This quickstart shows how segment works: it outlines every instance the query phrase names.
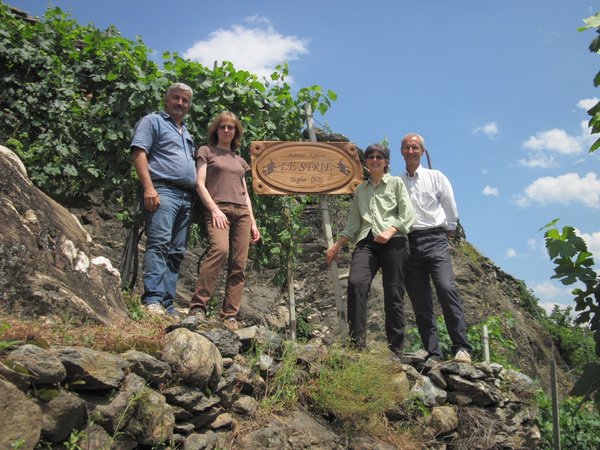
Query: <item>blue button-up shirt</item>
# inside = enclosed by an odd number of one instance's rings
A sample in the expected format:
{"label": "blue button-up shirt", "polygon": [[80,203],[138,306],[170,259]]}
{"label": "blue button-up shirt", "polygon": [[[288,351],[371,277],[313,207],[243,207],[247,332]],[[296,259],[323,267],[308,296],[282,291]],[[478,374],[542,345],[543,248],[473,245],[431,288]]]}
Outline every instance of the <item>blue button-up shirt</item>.
{"label": "blue button-up shirt", "polygon": [[195,150],[192,138],[183,122],[181,134],[176,123],[165,111],[158,113],[150,114],[142,118],[136,125],[132,141],[131,148],[137,147],[142,149],[148,154],[148,165],[151,178],[154,181],[164,180],[186,189],[193,190],[196,184]]}

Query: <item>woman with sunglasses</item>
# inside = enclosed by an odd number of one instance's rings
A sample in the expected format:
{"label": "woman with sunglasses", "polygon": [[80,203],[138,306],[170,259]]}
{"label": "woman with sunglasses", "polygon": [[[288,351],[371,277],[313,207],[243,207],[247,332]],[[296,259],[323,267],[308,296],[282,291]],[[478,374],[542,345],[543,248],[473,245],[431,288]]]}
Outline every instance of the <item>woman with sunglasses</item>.
{"label": "woman with sunglasses", "polygon": [[377,271],[381,268],[384,293],[385,327],[389,350],[400,356],[402,352],[405,322],[403,305],[404,285],[404,275],[409,253],[407,235],[415,219],[415,214],[407,191],[401,178],[389,175],[390,150],[379,144],[372,144],[365,151],[366,166],[370,174],[369,178],[356,188],[348,216],[347,224],[337,241],[326,251],[326,261],[329,266],[336,259],[341,248],[348,243],[356,243],[352,256],[347,292],[347,306],[351,345],[359,349],[364,349],[366,345],[367,313],[367,301],[371,283]]}
{"label": "woman with sunglasses", "polygon": [[197,170],[197,182],[196,189],[204,206],[203,217],[208,234],[210,247],[200,268],[199,275],[190,305],[189,315],[205,318],[207,305],[214,291],[221,270],[227,262],[227,275],[224,298],[220,310],[220,318],[229,329],[238,329],[237,317],[242,299],[245,282],[245,271],[250,243],[256,243],[261,237],[254,217],[245,179],[245,173],[251,170],[246,161],[237,153],[243,132],[242,126],[236,115],[230,112],[223,112],[214,119],[208,130],[209,144],[199,148],[196,162]]}

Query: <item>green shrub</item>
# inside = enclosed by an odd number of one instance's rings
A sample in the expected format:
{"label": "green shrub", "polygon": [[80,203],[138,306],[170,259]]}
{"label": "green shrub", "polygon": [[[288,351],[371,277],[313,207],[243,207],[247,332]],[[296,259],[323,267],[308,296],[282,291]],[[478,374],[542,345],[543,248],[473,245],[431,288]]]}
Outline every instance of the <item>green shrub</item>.
{"label": "green shrub", "polygon": [[[600,448],[600,416],[591,402],[582,402],[582,398],[572,397],[568,397],[563,400],[559,407],[560,423],[561,447],[567,449],[579,450]],[[553,445],[553,435],[552,404],[550,399],[541,392],[538,398],[539,412],[536,418],[536,423],[541,432],[542,438],[539,447],[542,450],[555,448]]]}

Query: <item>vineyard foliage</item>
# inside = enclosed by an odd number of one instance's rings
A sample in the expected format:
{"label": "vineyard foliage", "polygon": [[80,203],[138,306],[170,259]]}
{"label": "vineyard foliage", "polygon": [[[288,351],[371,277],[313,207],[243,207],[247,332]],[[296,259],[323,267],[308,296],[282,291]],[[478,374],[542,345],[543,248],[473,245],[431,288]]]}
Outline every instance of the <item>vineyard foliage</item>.
{"label": "vineyard foliage", "polygon": [[[241,154],[249,161],[249,143],[254,140],[300,140],[305,121],[305,104],[309,103],[313,111],[325,114],[337,95],[317,85],[293,90],[288,81],[288,66],[279,65],[269,79],[260,79],[249,71],[237,70],[226,60],[211,69],[169,52],[162,55],[162,61],[156,62],[150,49],[140,39],[132,40],[122,37],[114,26],[102,31],[92,24],[80,25],[58,7],[50,7],[40,21],[25,20],[17,15],[5,4],[0,1],[0,68],[0,143],[14,150],[26,165],[31,180],[42,190],[65,205],[79,202],[91,193],[102,193],[107,201],[119,202],[124,208],[135,203],[135,174],[132,170],[129,147],[134,126],[147,113],[161,111],[166,87],[177,81],[188,84],[194,91],[193,103],[187,119],[187,124],[197,146],[205,142],[208,124],[220,111],[229,110],[237,114],[245,128]],[[265,261],[293,256],[297,246],[281,240],[297,239],[297,233],[279,233],[285,228],[283,217],[276,223],[285,205],[283,198],[261,198],[253,196],[259,226],[266,242],[256,254]],[[295,223],[302,208],[292,208],[291,223]],[[280,248],[292,249],[282,256]],[[269,228],[261,227],[261,223],[269,223]]]}

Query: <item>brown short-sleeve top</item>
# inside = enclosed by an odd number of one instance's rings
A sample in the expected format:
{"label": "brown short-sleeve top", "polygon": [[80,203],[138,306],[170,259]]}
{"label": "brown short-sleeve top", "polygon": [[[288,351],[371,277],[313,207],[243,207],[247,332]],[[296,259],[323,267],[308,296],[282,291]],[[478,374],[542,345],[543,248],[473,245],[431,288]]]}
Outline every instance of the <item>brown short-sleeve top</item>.
{"label": "brown short-sleeve top", "polygon": [[243,182],[246,172],[252,170],[247,162],[240,156],[232,151],[219,148],[215,146],[201,146],[198,151],[197,159],[199,164],[206,164],[207,168],[205,185],[211,197],[215,203],[233,203],[242,205],[246,205],[245,191]]}

